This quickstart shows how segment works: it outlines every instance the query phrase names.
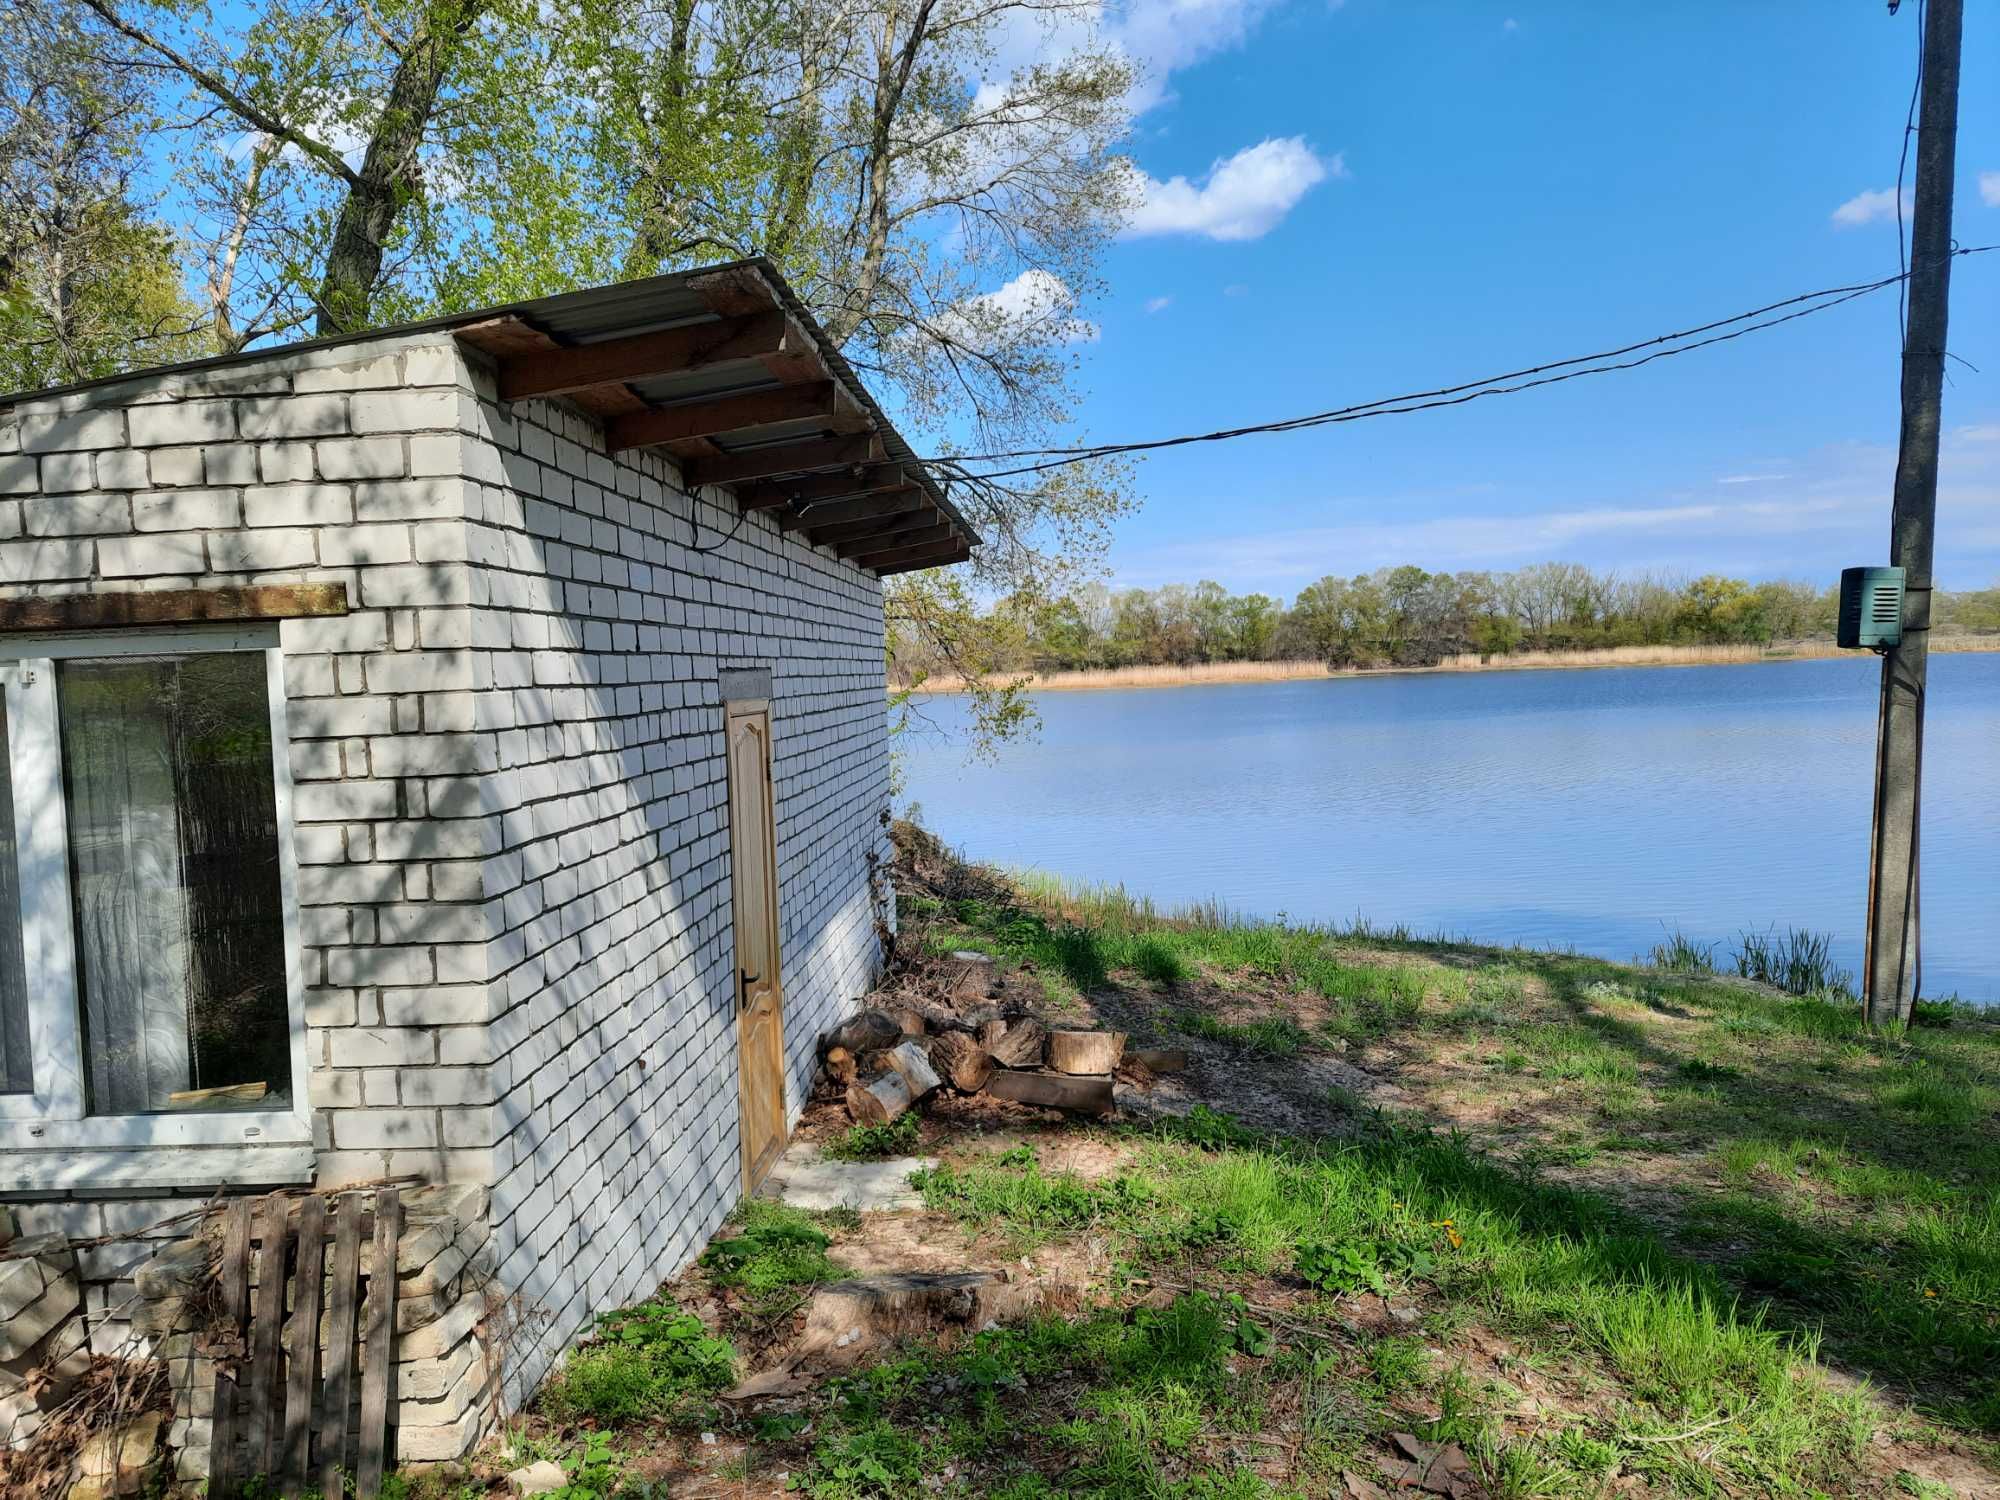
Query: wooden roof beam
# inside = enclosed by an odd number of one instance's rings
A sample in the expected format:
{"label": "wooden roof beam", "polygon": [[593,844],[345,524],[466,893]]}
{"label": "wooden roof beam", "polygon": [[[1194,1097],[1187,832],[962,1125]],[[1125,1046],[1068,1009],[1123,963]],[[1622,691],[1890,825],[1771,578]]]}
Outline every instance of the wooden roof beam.
{"label": "wooden roof beam", "polygon": [[[950,541],[959,534],[942,515],[934,511],[889,524],[877,523],[857,523],[856,534],[846,539],[828,542],[841,557],[853,557],[925,543]],[[873,530],[864,532],[860,528],[872,524]]]}
{"label": "wooden roof beam", "polygon": [[550,396],[681,371],[742,362],[759,362],[783,379],[797,378],[803,364],[818,369],[818,353],[809,335],[780,310],[718,319],[581,345],[523,352],[506,357],[499,370],[499,395],[508,401]]}
{"label": "wooden roof beam", "polygon": [[880,463],[885,455],[881,441],[874,433],[855,436],[822,437],[723,454],[713,459],[690,460],[682,465],[683,479],[690,488],[711,485],[727,485],[791,474],[803,474],[814,470]]}
{"label": "wooden roof beam", "polygon": [[928,493],[914,485],[854,499],[811,504],[803,513],[782,511],[777,518],[782,530],[804,530],[817,543],[827,528],[840,528],[854,522],[879,522],[885,518],[934,509]]}
{"label": "wooden roof beam", "polygon": [[949,540],[895,547],[872,553],[861,554],[850,559],[858,566],[877,572],[906,570],[905,565],[912,567],[937,566],[970,558],[970,546],[961,539],[955,537]]}
{"label": "wooden roof beam", "polygon": [[[911,484],[911,476],[898,464],[858,466],[837,473],[806,476],[788,480],[743,483],[736,491],[737,505],[746,510],[769,510],[865,496],[905,488]],[[793,514],[780,514],[780,524],[790,530],[801,523]]]}
{"label": "wooden roof beam", "polygon": [[612,420],[607,429],[607,447],[612,451],[739,432],[782,422],[819,419],[832,431],[864,431],[869,419],[828,380],[686,401],[637,412]]}

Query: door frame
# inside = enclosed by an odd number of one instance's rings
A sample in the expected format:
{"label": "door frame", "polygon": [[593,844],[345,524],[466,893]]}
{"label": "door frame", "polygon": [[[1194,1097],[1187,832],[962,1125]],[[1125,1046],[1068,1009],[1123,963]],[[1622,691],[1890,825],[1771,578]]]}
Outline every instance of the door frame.
{"label": "door frame", "polygon": [[740,884],[745,866],[739,841],[743,834],[737,820],[737,766],[733,743],[736,726],[742,720],[761,720],[763,754],[762,815],[768,843],[762,860],[768,930],[769,990],[773,1003],[771,1061],[776,1075],[771,1082],[771,1096],[777,1101],[780,1150],[789,1120],[789,1089],[785,1061],[781,934],[782,930],[777,873],[778,846],[772,754],[772,721],[768,697],[726,698],[724,706],[725,760],[731,863],[732,997],[737,1047],[742,1186],[746,1194],[758,1185],[752,1151],[751,1090],[744,1085],[745,1075],[753,1064],[748,1027],[746,947]]}

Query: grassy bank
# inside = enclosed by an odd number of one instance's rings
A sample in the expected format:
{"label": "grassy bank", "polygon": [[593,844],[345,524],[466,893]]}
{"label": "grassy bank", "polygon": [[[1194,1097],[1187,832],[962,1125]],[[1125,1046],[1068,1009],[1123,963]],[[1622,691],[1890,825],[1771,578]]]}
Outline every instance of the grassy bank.
{"label": "grassy bank", "polygon": [[[1214,907],[1165,912],[1121,893],[966,866],[901,828],[900,948],[919,974],[931,955],[972,948],[999,954],[1054,1018],[1121,1029],[1139,1046],[1185,1049],[1185,1073],[1123,1080],[1118,1122],[1088,1126],[1031,1110],[934,1112],[897,1143],[937,1156],[915,1213],[818,1215],[751,1202],[700,1265],[569,1362],[519,1451],[562,1458],[579,1478],[571,1499],[664,1495],[1153,1500],[1384,1496],[1412,1473],[1463,1496],[1983,1495],[2000,1485],[2000,1027],[1943,1006],[1901,1038],[1868,1036],[1850,1004],[1703,971],[1731,955],[1663,944],[1676,969],[1417,940],[1404,931],[1239,923]],[[1042,1313],[1016,1325],[907,1343],[844,1373],[812,1375],[780,1399],[737,1405],[716,1392],[767,1361],[815,1283],[921,1251],[936,1265],[1005,1267],[1047,1285]],[[1744,957],[1806,989],[1832,979],[1797,942]]]}
{"label": "grassy bank", "polygon": [[[1427,673],[1655,666],[1734,665],[1862,655],[1817,640],[1754,645],[1684,646],[1630,646],[1574,651],[1525,651],[1504,655],[1455,654],[1430,667],[1335,670],[1312,661],[1224,662],[1177,666],[1138,666],[1045,673],[1002,674],[1003,680],[1020,683],[1032,691],[1073,691],[1311,680],[1343,676],[1374,676],[1389,673]],[[1939,634],[1932,641],[1933,653],[2000,652],[2000,635]],[[941,694],[964,692],[966,680],[949,675],[927,678],[918,691]]]}

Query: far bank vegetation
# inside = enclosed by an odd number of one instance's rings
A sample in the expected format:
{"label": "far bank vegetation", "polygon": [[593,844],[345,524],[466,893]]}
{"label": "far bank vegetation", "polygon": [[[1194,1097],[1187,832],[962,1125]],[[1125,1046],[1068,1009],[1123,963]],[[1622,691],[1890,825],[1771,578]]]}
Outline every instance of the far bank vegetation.
{"label": "far bank vegetation", "polygon": [[[1599,573],[1578,564],[1541,563],[1510,572],[1435,572],[1407,565],[1348,578],[1324,577],[1287,602],[1264,593],[1232,594],[1215,581],[1120,591],[1092,583],[1053,598],[1007,597],[987,611],[988,673],[1060,686],[1162,685],[1188,681],[1283,680],[1339,670],[1728,663],[1788,655],[1832,654],[1836,591],[1800,581],[1751,582],[1714,574],[1692,579]],[[1934,650],[2000,645],[2000,588],[1936,595]],[[892,678],[898,687],[951,688],[961,680],[917,641],[892,641]]]}

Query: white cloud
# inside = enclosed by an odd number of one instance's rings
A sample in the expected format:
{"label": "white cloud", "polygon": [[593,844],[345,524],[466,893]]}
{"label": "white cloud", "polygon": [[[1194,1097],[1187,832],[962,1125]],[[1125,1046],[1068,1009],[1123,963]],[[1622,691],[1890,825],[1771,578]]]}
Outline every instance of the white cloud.
{"label": "white cloud", "polygon": [[1502,28],[1505,32],[1511,33],[1519,31],[1519,23],[1514,17],[1509,17],[1504,20]]}
{"label": "white cloud", "polygon": [[1987,171],[1979,174],[1978,185],[1981,198],[1986,205],[2000,207],[2000,171]]}
{"label": "white cloud", "polygon": [[1135,113],[1142,113],[1169,98],[1169,77],[1218,53],[1240,46],[1274,5],[1274,0],[1130,0],[1106,8],[1106,32],[1109,40],[1130,59],[1137,73],[1132,100]]}
{"label": "white cloud", "polygon": [[995,290],[972,298],[944,320],[946,334],[973,347],[986,349],[1024,337],[1068,344],[1095,342],[1100,335],[1097,325],[1076,315],[1077,295],[1059,276],[1040,268],[1030,268]]}
{"label": "white cloud", "polygon": [[1172,303],[1173,299],[1171,295],[1163,295],[1148,299],[1145,304],[1145,310],[1148,315],[1153,315],[1162,311]]}
{"label": "white cloud", "polygon": [[1719,477],[1716,482],[1721,485],[1739,485],[1780,481],[1791,477],[1786,474],[1733,474]]}
{"label": "white cloud", "polygon": [[[1831,215],[1832,222],[1841,227],[1857,227],[1896,217],[1897,197],[1895,189],[1885,188],[1862,192],[1838,206]],[[1912,199],[1909,190],[1905,189],[1903,195],[1903,212],[1907,219],[1912,207]]]}
{"label": "white cloud", "polygon": [[1967,443],[1977,443],[2000,442],[2000,423],[1961,426],[1956,429],[1955,436],[1959,441]]}
{"label": "white cloud", "polygon": [[1321,159],[1300,136],[1268,139],[1215,162],[1199,186],[1179,174],[1163,182],[1140,172],[1135,184],[1137,203],[1127,228],[1130,235],[1193,234],[1224,242],[1256,239],[1273,229],[1312,188],[1328,178],[1347,175],[1341,154]]}
{"label": "white cloud", "polygon": [[1223,295],[1228,298],[1238,298],[1247,296],[1250,292],[1249,286],[1243,283],[1229,283],[1222,288]]}

